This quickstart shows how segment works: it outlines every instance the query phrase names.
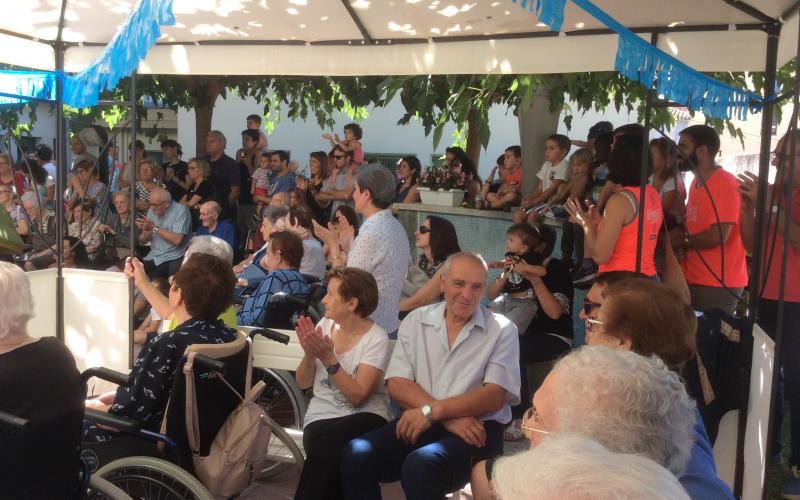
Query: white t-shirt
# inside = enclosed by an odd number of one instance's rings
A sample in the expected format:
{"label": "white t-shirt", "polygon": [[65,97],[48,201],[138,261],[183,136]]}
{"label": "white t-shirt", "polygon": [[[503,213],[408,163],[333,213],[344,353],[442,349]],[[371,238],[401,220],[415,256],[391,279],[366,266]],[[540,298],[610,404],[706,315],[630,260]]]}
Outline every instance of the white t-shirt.
{"label": "white t-shirt", "polygon": [[322,245],[317,240],[313,239],[303,240],[304,253],[301,262],[299,270],[303,274],[311,275],[323,280],[326,272],[326,262]]}
{"label": "white t-shirt", "polygon": [[[356,413],[369,412],[380,416],[388,420],[392,419],[388,404],[388,400],[382,374],[375,392],[365,404],[358,408],[354,408],[337,387],[321,362],[316,359],[313,389],[314,396],[310,402],[305,417],[304,426],[317,420],[345,417]],[[364,335],[359,342],[346,353],[335,354],[342,369],[353,376],[359,364],[365,364],[375,367],[385,373],[389,357],[389,342],[387,332],[376,323]],[[332,319],[323,318],[318,324],[325,336],[330,337],[334,323]]]}
{"label": "white t-shirt", "polygon": [[536,176],[542,181],[542,191],[549,189],[553,181],[557,180],[564,181],[568,180],[569,168],[569,163],[565,157],[561,162],[555,165],[551,164],[549,161],[545,161]]}

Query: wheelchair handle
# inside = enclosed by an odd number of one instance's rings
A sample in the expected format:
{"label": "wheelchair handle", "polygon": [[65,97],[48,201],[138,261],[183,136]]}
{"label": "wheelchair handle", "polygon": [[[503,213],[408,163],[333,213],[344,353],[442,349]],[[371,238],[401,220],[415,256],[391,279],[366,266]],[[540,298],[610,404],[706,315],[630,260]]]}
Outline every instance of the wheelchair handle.
{"label": "wheelchair handle", "polygon": [[0,411],[0,428],[12,433],[23,434],[27,431],[29,424],[29,420],[16,416],[12,414]]}
{"label": "wheelchair handle", "polygon": [[251,336],[260,335],[265,337],[270,340],[287,345],[290,341],[290,336],[270,329],[258,329],[251,332]]}
{"label": "wheelchair handle", "polygon": [[202,370],[215,372],[220,373],[224,373],[225,369],[225,363],[221,361],[205,356],[201,354],[195,354],[193,360],[193,366]]}
{"label": "wheelchair handle", "polygon": [[306,299],[302,298],[289,294],[285,292],[277,292],[270,296],[267,302],[269,303],[276,302],[287,302],[295,304],[306,308],[309,304]]}
{"label": "wheelchair handle", "polygon": [[85,370],[80,376],[85,383],[93,377],[108,381],[123,386],[127,386],[130,381],[130,374],[126,374],[104,367],[95,367]]}

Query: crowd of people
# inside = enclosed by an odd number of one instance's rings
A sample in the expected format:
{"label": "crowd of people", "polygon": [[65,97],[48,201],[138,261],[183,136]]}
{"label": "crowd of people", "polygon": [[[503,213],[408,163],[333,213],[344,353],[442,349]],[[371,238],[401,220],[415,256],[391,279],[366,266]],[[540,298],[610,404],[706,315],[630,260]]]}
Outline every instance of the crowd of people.
{"label": "crowd of people", "polygon": [[[298,386],[314,391],[304,423],[305,466],[297,488],[297,499],[380,498],[380,483],[400,481],[408,499],[439,499],[470,482],[475,498],[549,498],[548,491],[579,497],[598,483],[621,498],[734,498],[717,476],[710,441],[694,400],[680,376],[697,351],[697,316],[714,310],[733,315],[749,279],[745,253],[754,249],[757,178],[746,174],[737,178],[715,163],[721,144],[715,129],[700,124],[681,130],[678,144],[663,138],[650,142],[650,172],[642,173],[643,127],[598,122],[584,143],[554,133],[545,142],[545,158],[533,191],[522,193],[522,148],[510,145],[484,184],[463,151],[450,147],[444,161],[465,173],[466,189],[485,209],[512,209],[514,222],[506,232],[503,261],[489,262],[459,243],[456,227],[444,217],[428,215],[413,236],[419,256],[413,264],[407,232],[392,211],[393,203],[417,203],[422,164],[414,157],[401,158],[396,172],[365,161],[360,126],[346,125],[343,136],[325,134],[332,150],[310,154],[308,179],[297,172],[285,150],[268,150],[258,116],[252,115],[242,133],[242,148],[228,157],[226,136],[213,130],[206,140],[207,157],[182,162],[180,144],[164,141],[164,165],[155,165],[134,142],[132,164],[113,166],[112,186],[104,186],[78,135],[72,141],[76,161],[69,176],[67,240],[72,265],[102,263],[109,240],[115,242],[110,269],[125,273],[135,284],[138,352],[131,386],[89,401],[90,407],[140,419],[155,431],[163,414],[172,370],[187,344],[231,342],[233,327],[265,325],[276,293],[308,298],[312,284],[324,285],[324,318],[317,324],[301,316],[294,327],[304,354],[295,374]],[[778,305],[783,238],[789,239],[788,273],[800,274],[800,174],[790,178],[786,167],[789,151],[800,154],[800,135],[783,137],[776,149],[777,178],[769,190],[779,211],[768,219],[768,237],[778,242],[763,275],[765,287],[758,306],[770,312]],[[22,264],[28,270],[52,266],[56,234],[51,193],[8,173],[0,156],[0,204],[32,247]],[[29,303],[0,320],[0,359],[16,359],[33,340],[25,332]],[[800,289],[789,279],[785,286],[784,361],[800,349]],[[587,346],[574,347],[572,319],[575,286],[591,286],[581,308]],[[800,376],[791,362],[782,364],[786,401],[800,406]],[[800,415],[792,415],[792,482],[800,491]],[[504,442],[529,439],[531,450],[502,458]],[[114,432],[86,425],[85,441],[112,440]],[[0,264],[0,272],[21,288],[27,280],[12,265]],[[540,387],[528,387],[532,363],[549,371]],[[23,393],[0,404],[0,409],[14,410]],[[560,253],[556,248],[555,220],[562,222]],[[148,405],[135,405],[139,392],[148,391]],[[43,171],[52,158],[37,147]],[[123,181],[129,168],[138,170],[135,183]],[[688,191],[682,175],[686,170],[695,174]],[[501,270],[497,278],[488,282],[489,269]],[[766,323],[768,333],[775,336],[777,325]]]}

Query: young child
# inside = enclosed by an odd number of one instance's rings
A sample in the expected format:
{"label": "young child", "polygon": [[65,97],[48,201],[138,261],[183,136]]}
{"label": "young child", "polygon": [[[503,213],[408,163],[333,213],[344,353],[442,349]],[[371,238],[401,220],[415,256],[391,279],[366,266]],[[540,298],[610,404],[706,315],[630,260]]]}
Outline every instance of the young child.
{"label": "young child", "polygon": [[246,119],[246,128],[256,130],[258,130],[260,138],[257,147],[258,150],[261,151],[265,150],[268,146],[268,140],[266,135],[262,127],[262,117],[256,114],[250,114]]}
{"label": "young child", "polygon": [[532,265],[542,265],[543,257],[532,250],[542,243],[534,228],[528,224],[523,222],[512,225],[507,231],[506,248],[506,258],[500,262],[492,262],[489,267],[494,268],[502,268],[504,272],[488,287],[487,296],[491,302],[490,307],[492,311],[504,315],[516,325],[520,336],[526,331],[530,323],[536,314],[538,307],[534,297],[531,282],[513,269],[520,262]]}
{"label": "young child", "polygon": [[[258,162],[258,166],[253,172],[252,176],[251,193],[254,196],[267,196],[271,187],[273,175],[273,172],[270,166],[270,156],[266,153],[261,153]],[[260,214],[264,204],[263,202],[258,202],[256,213]]]}
{"label": "young child", "polygon": [[338,134],[331,135],[326,133],[322,137],[330,142],[332,147],[339,146],[346,152],[349,152],[351,157],[351,165],[359,166],[364,163],[364,154],[360,141],[363,136],[363,130],[357,123],[351,123],[344,126],[344,140],[340,139]]}
{"label": "young child", "polygon": [[580,148],[570,157],[569,161],[570,173],[569,180],[559,186],[556,192],[547,202],[547,208],[552,212],[552,216],[556,218],[564,218],[568,216],[563,208],[563,203],[569,198],[577,198],[583,200],[586,196],[587,190],[591,181],[591,177],[590,173],[593,157],[593,153],[591,149],[585,148]]}
{"label": "young child", "polygon": [[[563,134],[553,134],[546,139],[544,155],[545,160],[537,175],[540,181],[532,193],[523,199],[522,204],[523,209],[532,209],[544,203],[557,192],[559,186],[566,182],[569,174],[569,167],[566,157],[571,147],[571,140]],[[525,210],[521,210],[514,214],[514,222],[520,222],[526,220],[527,216]],[[534,223],[536,218],[535,214],[529,222]],[[538,210],[532,210],[529,214],[533,214]]]}

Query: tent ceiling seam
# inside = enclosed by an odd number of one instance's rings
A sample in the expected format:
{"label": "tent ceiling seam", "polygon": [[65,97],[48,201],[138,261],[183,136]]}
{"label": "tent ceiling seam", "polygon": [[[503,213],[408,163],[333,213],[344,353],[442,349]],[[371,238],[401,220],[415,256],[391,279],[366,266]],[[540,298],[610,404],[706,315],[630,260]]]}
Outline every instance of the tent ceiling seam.
{"label": "tent ceiling seam", "polygon": [[800,9],[800,0],[797,0],[794,4],[781,15],[781,19],[783,20],[789,17],[793,14]]}
{"label": "tent ceiling seam", "polygon": [[341,0],[342,4],[347,11],[351,19],[358,29],[362,36],[364,41],[369,44],[373,44],[373,40],[366,28],[363,24],[360,18],[355,11],[350,3],[350,0]]}
{"label": "tent ceiling seam", "polygon": [[768,15],[747,3],[741,0],[722,0],[727,4],[736,9],[752,17],[757,20],[768,23],[776,22],[776,20]]}

